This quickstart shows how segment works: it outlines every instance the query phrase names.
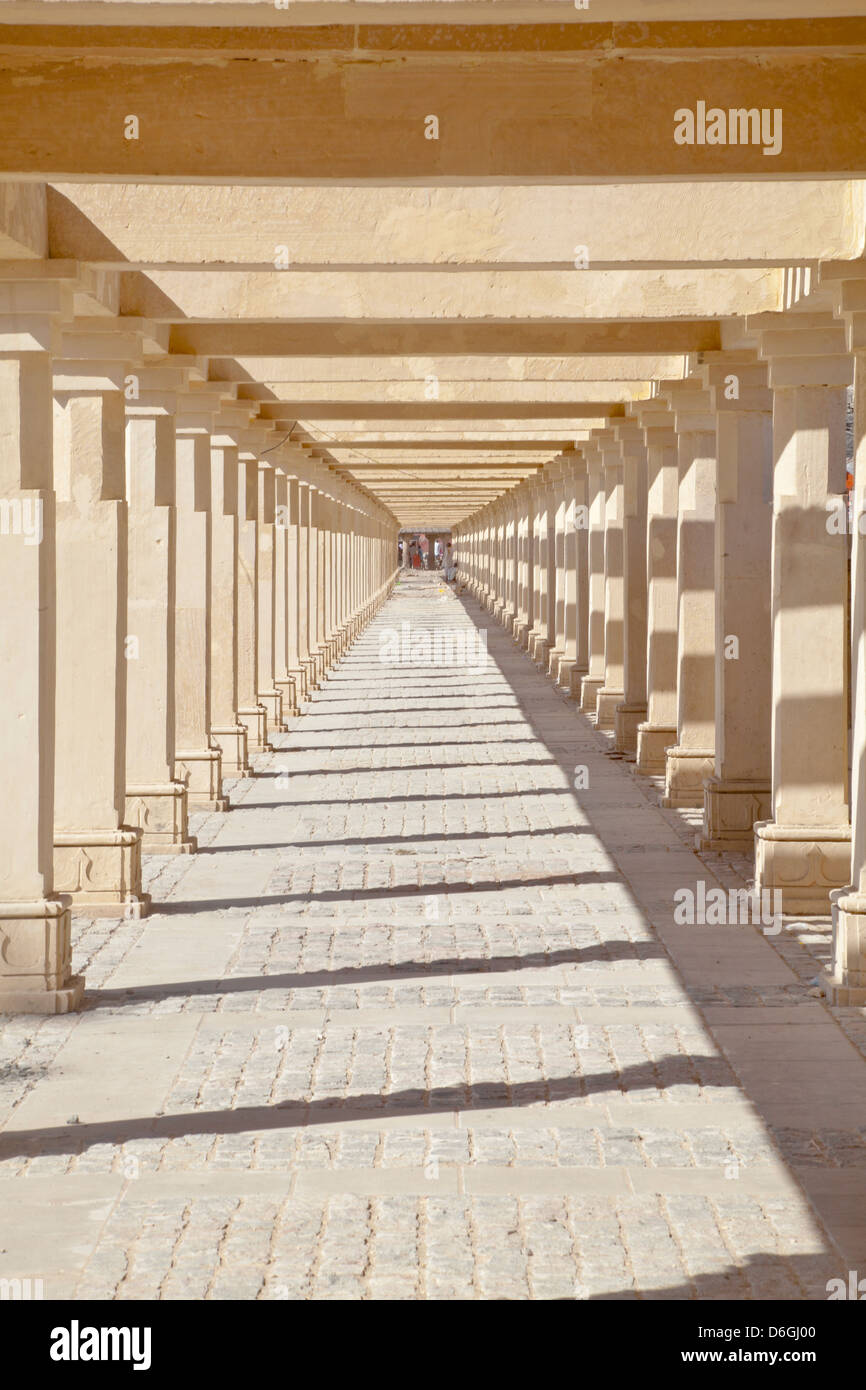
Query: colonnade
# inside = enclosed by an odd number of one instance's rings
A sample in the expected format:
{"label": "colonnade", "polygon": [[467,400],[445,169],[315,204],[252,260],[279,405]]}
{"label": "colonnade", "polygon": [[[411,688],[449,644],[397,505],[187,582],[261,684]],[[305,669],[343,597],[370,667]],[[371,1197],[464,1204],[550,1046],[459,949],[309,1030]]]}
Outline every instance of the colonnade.
{"label": "colonnade", "polygon": [[[841,292],[837,312],[797,312],[746,319],[749,349],[702,353],[683,380],[654,382],[650,399],[637,401],[454,530],[458,568],[469,590],[583,711],[593,716],[640,775],[659,778],[664,806],[702,808],[701,850],[754,852],[755,889],[774,891],[785,915],[834,915],[834,963],[827,987],[838,1003],[866,1003],[866,360],[856,294]],[[854,494],[846,495],[846,408],[854,384]]]}
{"label": "colonnade", "polygon": [[252,776],[251,753],[265,751],[388,595],[396,578],[397,522],[388,510],[309,449],[286,442],[229,383],[208,381],[198,362],[155,351],[152,330],[140,320],[69,318],[72,286],[60,278],[0,283],[0,761],[5,786],[0,813],[0,1012],[63,1012],[80,1006],[84,981],[71,975],[70,914],[142,917],[150,906],[142,887],[142,854],[194,854],[190,810],[229,810],[228,780]]}

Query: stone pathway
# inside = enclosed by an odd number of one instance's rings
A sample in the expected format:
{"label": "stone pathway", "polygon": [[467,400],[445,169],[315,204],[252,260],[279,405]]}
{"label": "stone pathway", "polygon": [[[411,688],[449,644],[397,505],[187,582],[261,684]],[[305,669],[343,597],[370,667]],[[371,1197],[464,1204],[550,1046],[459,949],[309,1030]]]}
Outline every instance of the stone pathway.
{"label": "stone pathway", "polygon": [[[78,923],[76,968],[87,971],[88,1005],[82,1016],[0,1022],[0,1278],[42,1278],[46,1298],[826,1298],[826,1281],[866,1267],[866,1062],[782,951],[753,927],[675,927],[673,892],[713,873],[595,732],[476,605],[447,591],[434,574],[403,578],[390,601],[250,781],[233,784],[231,813],[197,818],[198,856],[149,860],[155,914],[143,921]],[[431,665],[430,634],[472,663]],[[478,661],[479,632],[487,637],[487,665]]]}

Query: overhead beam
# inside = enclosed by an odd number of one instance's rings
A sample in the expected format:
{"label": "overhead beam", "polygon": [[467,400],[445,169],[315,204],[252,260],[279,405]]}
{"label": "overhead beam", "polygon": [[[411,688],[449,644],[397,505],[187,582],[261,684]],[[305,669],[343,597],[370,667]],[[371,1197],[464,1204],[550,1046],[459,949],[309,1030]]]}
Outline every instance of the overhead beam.
{"label": "overhead beam", "polygon": [[684,320],[661,322],[619,320],[615,323],[560,323],[525,321],[519,323],[461,322],[418,323],[404,320],[284,323],[227,321],[218,323],[173,323],[170,334],[170,352],[205,357],[284,356],[349,356],[500,355],[512,352],[522,355],[666,355],[721,350],[719,323],[712,320]]}
{"label": "overhead beam", "polygon": [[576,419],[624,415],[625,407],[622,401],[527,402],[503,403],[444,402],[435,400],[427,402],[391,403],[298,401],[294,402],[261,402],[259,414],[264,418],[278,421],[289,417],[302,420],[389,421],[491,420],[536,419]]}
{"label": "overhead beam", "polygon": [[[243,38],[235,37],[225,58],[226,34],[198,29],[178,37],[158,30],[2,27],[0,66],[0,172],[17,177],[215,181],[357,179],[509,179],[610,180],[852,175],[866,174],[866,57],[862,19],[790,26],[786,21],[727,29],[727,42],[710,45],[700,23],[675,26],[632,25],[615,34],[609,25],[551,26],[548,36],[517,31],[504,49],[482,26],[468,34],[435,32],[438,26],[377,26],[365,45],[361,28],[346,26],[353,52],[335,50],[327,36],[316,49],[298,53],[289,25],[254,30],[254,49],[236,61]],[[708,101],[721,110],[780,109],[785,115],[779,151],[767,158],[762,144],[676,144],[675,112]],[[138,139],[123,138],[128,115],[138,118]],[[428,114],[439,120],[438,139],[426,138]]]}
{"label": "overhead beam", "polygon": [[273,270],[279,253],[291,285],[298,271],[382,267],[464,270],[572,270],[581,246],[593,271],[631,267],[664,268],[777,265],[855,258],[861,254],[864,240],[864,208],[847,180],[763,180],[747,182],[703,181],[699,192],[686,183],[566,185],[357,185],[349,194],[344,186],[191,185],[64,183],[47,188],[47,218],[51,255],[121,269]]}
{"label": "overhead beam", "polygon": [[784,278],[781,267],[665,270],[631,269],[608,271],[570,266],[566,269],[478,270],[452,265],[428,269],[391,268],[299,270],[259,270],[157,271],[121,275],[120,312],[160,322],[223,320],[287,321],[313,319],[319,322],[403,318],[422,321],[485,319],[492,322],[705,319],[781,310]]}

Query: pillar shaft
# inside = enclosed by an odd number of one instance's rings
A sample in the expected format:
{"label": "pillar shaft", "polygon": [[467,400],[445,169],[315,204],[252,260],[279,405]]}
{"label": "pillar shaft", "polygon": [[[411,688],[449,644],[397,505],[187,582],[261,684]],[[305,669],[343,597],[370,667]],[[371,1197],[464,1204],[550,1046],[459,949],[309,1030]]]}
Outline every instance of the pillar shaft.
{"label": "pillar shaft", "polygon": [[207,429],[179,429],[176,438],[176,476],[175,483],[177,536],[175,602],[175,772],[178,779],[186,780],[188,804],[191,810],[228,810],[228,800],[222,789],[222,754],[211,740],[210,655],[210,603],[211,529],[210,506],[210,437]]}
{"label": "pillar shaft", "polygon": [[55,770],[55,884],[58,891],[69,894],[72,906],[90,915],[143,916],[147,901],[141,890],[141,828],[125,825],[127,772],[127,621],[128,509],[125,503],[123,367],[116,388],[101,391],[87,374],[87,364],[57,364],[54,416],[57,594],[57,684]]}
{"label": "pillar shaft", "polygon": [[[0,503],[4,522],[0,542],[0,701],[0,759],[6,783],[17,794],[3,798],[0,810],[0,1012],[56,1014],[79,1008],[84,980],[72,975],[70,914],[65,901],[54,894],[53,842],[55,719],[55,527],[52,464],[52,390],[48,351],[52,333],[48,313],[25,327],[13,286],[4,298],[10,317],[0,316]],[[59,309],[59,290],[45,285],[46,308]],[[17,348],[25,335],[32,347],[24,353]]]}
{"label": "pillar shaft", "polygon": [[614,717],[615,747],[624,754],[637,756],[638,725],[645,721],[647,712],[646,662],[647,642],[647,472],[646,451],[640,430],[633,426],[617,426],[616,431],[623,453],[623,699],[616,707]]}
{"label": "pillar shaft", "polygon": [[170,393],[159,392],[152,404],[143,395],[127,406],[126,453],[130,537],[127,630],[127,751],[126,821],[142,829],[142,849],[162,853],[188,853],[196,847],[188,832],[186,782],[175,777],[175,588],[176,582],[175,423]]}
{"label": "pillar shaft", "polygon": [[211,628],[211,696],[212,738],[221,749],[223,774],[231,779],[250,776],[247,742],[247,727],[238,720],[238,664],[237,633],[238,596],[238,468],[237,447],[231,439],[218,433],[212,437],[210,482],[212,536],[210,602]]}
{"label": "pillar shaft", "polygon": [[718,471],[715,547],[716,636],[715,669],[715,766],[704,787],[704,819],[700,844],[706,849],[744,851],[752,848],[754,823],[770,817],[771,751],[770,747],[772,646],[770,617],[772,510],[772,398],[766,383],[766,366],[735,361],[705,370],[705,378],[712,388],[717,415]]}
{"label": "pillar shaft", "polygon": [[714,766],[715,701],[715,636],[714,543],[716,468],[717,449],[714,417],[709,399],[702,397],[677,410],[679,495],[677,541],[677,742],[666,750],[665,806],[703,806],[703,781],[712,774]]}
{"label": "pillar shaft", "polygon": [[[832,889],[847,885],[850,873],[850,832],[848,822],[848,770],[846,644],[847,543],[828,528],[828,503],[844,492],[844,457],[845,385],[779,385],[774,381],[775,364],[771,364],[771,383],[774,387],[773,418],[774,487],[772,555],[772,779],[773,821],[756,824],[756,887],[781,891],[783,911],[802,914],[827,912]],[[833,371],[812,373],[812,379],[833,378]]]}

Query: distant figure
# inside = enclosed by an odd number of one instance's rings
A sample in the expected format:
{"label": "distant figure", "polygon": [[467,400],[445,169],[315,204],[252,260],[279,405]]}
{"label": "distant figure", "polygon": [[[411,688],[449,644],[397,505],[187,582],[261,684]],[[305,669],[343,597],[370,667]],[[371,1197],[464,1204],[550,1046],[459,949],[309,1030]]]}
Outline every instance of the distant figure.
{"label": "distant figure", "polygon": [[452,546],[449,541],[445,548],[443,560],[443,568],[445,572],[446,582],[452,583],[456,576],[456,569],[453,556]]}

